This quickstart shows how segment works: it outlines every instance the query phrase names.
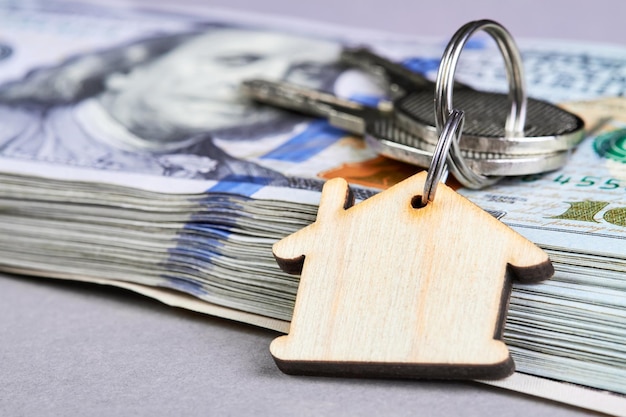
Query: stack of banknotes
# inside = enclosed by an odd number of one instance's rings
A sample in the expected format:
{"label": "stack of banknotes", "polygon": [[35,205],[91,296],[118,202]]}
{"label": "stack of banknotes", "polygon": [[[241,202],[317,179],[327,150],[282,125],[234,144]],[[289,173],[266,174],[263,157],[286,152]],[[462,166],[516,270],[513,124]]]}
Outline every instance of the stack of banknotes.
{"label": "stack of banknotes", "polygon": [[[24,7],[7,6],[0,11],[0,24],[5,30],[0,43],[0,266],[3,272],[96,282],[127,287],[174,305],[279,330],[287,331],[299,278],[280,271],[270,249],[275,241],[313,222],[324,180],[344,176],[362,200],[417,172],[418,168],[378,156],[361,140],[318,120],[251,103],[237,91],[242,79],[263,77],[284,80],[326,90],[345,97],[379,97],[382,89],[364,74],[335,65],[342,46],[363,44],[432,78],[446,42],[325,28],[323,32],[314,24],[292,24],[210,12],[185,14],[69,6],[61,2],[30,3]],[[539,285],[514,287],[504,336],[519,372],[611,393],[614,409],[626,409],[626,99],[616,97],[626,94],[626,47],[520,40],[530,96],[560,103],[583,118],[590,132],[561,170],[540,175],[508,178],[485,190],[457,190],[548,251],[557,271],[553,279]],[[485,38],[477,37],[462,58],[457,78],[479,89],[506,91],[505,71],[496,47]]]}

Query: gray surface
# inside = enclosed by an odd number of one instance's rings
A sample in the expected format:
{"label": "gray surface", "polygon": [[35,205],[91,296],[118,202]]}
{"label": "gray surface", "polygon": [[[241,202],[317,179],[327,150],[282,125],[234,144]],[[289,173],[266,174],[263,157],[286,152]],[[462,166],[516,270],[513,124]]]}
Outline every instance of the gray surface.
{"label": "gray surface", "polygon": [[[305,1],[271,0],[258,1],[250,0],[178,0],[183,4],[202,4],[289,16],[300,17],[337,24],[415,35],[449,37],[462,25],[472,20],[489,18],[501,22],[515,37],[554,38],[595,41],[610,41],[621,44],[626,44],[626,28],[624,21],[626,14],[626,2],[619,0],[574,1],[570,0],[470,0],[429,0],[329,0]],[[140,4],[146,0],[130,0],[134,3]]]}
{"label": "gray surface", "polygon": [[413,416],[494,415],[507,416],[577,416],[585,413],[536,399],[472,383],[457,383],[297,377],[283,375],[274,365],[268,350],[269,343],[277,334],[273,332],[167,307],[147,298],[122,290],[94,285],[30,278],[0,277],[0,416],[33,416],[188,415],[192,416],[243,415],[307,416],[334,415],[380,416],[384,415]]}
{"label": "gray surface", "polygon": [[[304,415],[393,415],[450,416],[454,415],[549,416],[574,416],[586,413],[560,405],[476,384],[430,382],[290,377],[279,373],[267,351],[274,332],[170,308],[123,290],[41,279],[19,279],[0,276],[0,416],[121,415]],[[420,35],[450,36],[461,24],[476,18],[490,18],[500,21],[516,36],[596,40],[626,43],[626,30],[623,24],[626,2],[602,0],[580,4],[571,0],[511,2],[497,0],[485,1],[408,2],[403,0],[370,1],[322,0],[314,2],[230,0],[199,1],[182,0],[178,3],[197,3],[309,18],[335,23]]]}

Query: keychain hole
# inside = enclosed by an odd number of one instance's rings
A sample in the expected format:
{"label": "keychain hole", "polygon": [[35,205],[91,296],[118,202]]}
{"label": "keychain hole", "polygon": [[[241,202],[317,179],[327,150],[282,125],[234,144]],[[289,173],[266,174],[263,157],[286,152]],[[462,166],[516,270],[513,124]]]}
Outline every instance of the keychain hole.
{"label": "keychain hole", "polygon": [[423,203],[423,199],[421,195],[416,195],[418,196],[414,196],[411,201],[411,206],[415,209],[420,209],[426,206],[427,205]]}

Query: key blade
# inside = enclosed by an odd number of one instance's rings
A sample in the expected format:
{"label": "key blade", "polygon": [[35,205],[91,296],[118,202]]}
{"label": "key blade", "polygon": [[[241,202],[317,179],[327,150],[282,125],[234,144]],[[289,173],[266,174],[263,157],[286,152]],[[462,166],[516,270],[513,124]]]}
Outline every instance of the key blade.
{"label": "key blade", "polygon": [[[418,73],[412,71],[403,65],[392,61],[375,53],[369,49],[364,47],[359,47],[355,48],[344,48],[341,53],[339,61],[348,66],[358,68],[377,77],[385,79],[388,83],[392,84],[392,90],[402,90],[393,92],[400,94],[411,92],[417,90],[423,90],[434,91],[435,87],[435,83]],[[454,88],[471,88],[455,81]]]}
{"label": "key blade", "polygon": [[245,80],[241,85],[241,91],[249,97],[255,100],[284,108],[296,110],[307,113],[311,113],[316,116],[327,117],[327,113],[328,109],[342,109],[346,111],[357,112],[361,111],[366,107],[358,103],[347,100],[341,99],[331,94],[283,82],[279,82],[260,79],[254,79],[250,80]]}
{"label": "key blade", "polygon": [[400,64],[396,63],[376,54],[367,48],[361,47],[356,48],[346,48],[341,52],[340,61],[345,65],[360,69],[377,77],[383,78],[388,82],[396,85],[405,92],[417,89],[434,89],[434,83],[421,75],[412,71]]}
{"label": "key blade", "polygon": [[299,112],[307,115],[326,118],[332,126],[357,134],[362,135],[365,129],[366,119],[373,117],[385,117],[390,116],[393,110],[393,106],[390,102],[382,101],[375,107],[367,106],[354,101],[340,98],[328,93],[288,83],[257,79],[243,81],[240,88],[241,92],[250,98],[257,101],[285,109]]}

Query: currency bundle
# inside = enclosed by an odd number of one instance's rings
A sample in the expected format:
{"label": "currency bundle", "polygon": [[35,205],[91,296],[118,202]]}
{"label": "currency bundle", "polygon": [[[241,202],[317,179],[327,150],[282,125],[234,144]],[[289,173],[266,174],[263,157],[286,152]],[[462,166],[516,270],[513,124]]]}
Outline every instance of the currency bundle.
{"label": "currency bundle", "polygon": [[[0,100],[0,270],[10,273],[98,282],[130,288],[175,305],[284,331],[291,316],[299,279],[279,271],[271,252],[272,243],[314,221],[323,181],[339,176],[347,179],[360,201],[418,171],[416,167],[379,156],[361,140],[319,120],[252,103],[237,90],[245,78],[263,77],[286,80],[350,97],[378,97],[382,91],[364,74],[335,65],[345,45],[365,44],[416,71],[432,77],[443,45],[429,40],[379,37],[363,33],[321,32],[315,27],[270,27],[262,21],[254,25],[212,14],[202,18],[131,11],[85,10],[83,15],[65,12],[60,2],[57,10],[42,8],[7,9],[0,17],[3,27],[11,28],[1,49]],[[520,42],[532,96],[554,102],[570,102],[566,107],[584,117],[590,132],[559,171],[506,179],[483,190],[459,189],[461,193],[549,252],[557,271],[553,280],[532,287],[514,288],[504,338],[511,350],[519,372],[612,392],[621,401],[626,393],[626,283],[624,131],[626,104],[622,98],[598,99],[625,94],[626,82],[618,76],[626,67],[626,48],[542,42]],[[478,40],[459,70],[459,78],[476,88],[506,91],[495,45]],[[34,18],[75,29],[59,31],[59,25],[31,25]],[[44,37],[56,47],[47,52],[35,40]]]}

